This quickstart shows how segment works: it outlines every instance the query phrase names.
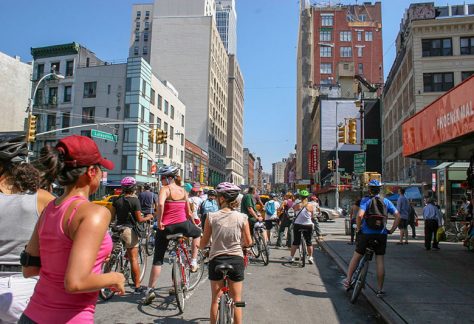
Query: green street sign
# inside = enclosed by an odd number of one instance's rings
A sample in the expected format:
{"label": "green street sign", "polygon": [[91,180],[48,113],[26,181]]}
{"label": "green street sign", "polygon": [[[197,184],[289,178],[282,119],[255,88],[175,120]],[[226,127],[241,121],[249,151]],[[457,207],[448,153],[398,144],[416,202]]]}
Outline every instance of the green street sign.
{"label": "green street sign", "polygon": [[117,136],[110,133],[104,132],[98,130],[92,129],[91,132],[91,137],[117,142]]}
{"label": "green street sign", "polygon": [[358,153],[354,154],[354,173],[364,173],[366,169],[366,156],[365,152],[361,152],[363,153]]}
{"label": "green street sign", "polygon": [[364,144],[369,145],[378,145],[379,142],[378,139],[365,139],[364,142]]}
{"label": "green street sign", "polygon": [[157,164],[161,166],[165,163],[164,162],[162,159],[157,159]]}
{"label": "green street sign", "polygon": [[340,172],[344,172],[345,170],[345,168],[343,168],[339,167],[338,170]]}

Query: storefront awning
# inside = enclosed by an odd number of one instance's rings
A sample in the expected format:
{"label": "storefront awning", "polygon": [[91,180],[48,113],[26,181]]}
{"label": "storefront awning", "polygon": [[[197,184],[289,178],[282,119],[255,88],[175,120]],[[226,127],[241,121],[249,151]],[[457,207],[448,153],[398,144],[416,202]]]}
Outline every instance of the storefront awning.
{"label": "storefront awning", "polygon": [[408,157],[426,160],[468,160],[474,151],[474,76],[472,76],[446,93],[403,123],[403,156]]}

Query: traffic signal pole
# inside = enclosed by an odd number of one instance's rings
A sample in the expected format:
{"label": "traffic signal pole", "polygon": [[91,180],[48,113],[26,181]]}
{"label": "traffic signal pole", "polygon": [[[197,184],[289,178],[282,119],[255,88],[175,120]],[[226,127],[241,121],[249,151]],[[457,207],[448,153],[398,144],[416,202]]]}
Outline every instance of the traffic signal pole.
{"label": "traffic signal pole", "polygon": [[339,128],[337,127],[338,125],[338,113],[337,115],[338,109],[338,101],[336,101],[336,158],[335,165],[336,163],[335,169],[336,175],[335,173],[336,182],[335,201],[336,207],[335,207],[337,212],[338,211],[339,205],[339,166],[338,149],[339,143],[338,136],[338,132]]}

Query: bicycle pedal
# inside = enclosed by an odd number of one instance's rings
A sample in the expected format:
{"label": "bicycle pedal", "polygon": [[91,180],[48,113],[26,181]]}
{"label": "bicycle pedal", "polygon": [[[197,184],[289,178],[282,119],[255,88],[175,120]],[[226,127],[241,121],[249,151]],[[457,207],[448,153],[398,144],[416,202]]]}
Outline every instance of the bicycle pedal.
{"label": "bicycle pedal", "polygon": [[245,307],[246,305],[247,304],[243,301],[239,301],[241,302],[234,302],[234,306],[237,307]]}

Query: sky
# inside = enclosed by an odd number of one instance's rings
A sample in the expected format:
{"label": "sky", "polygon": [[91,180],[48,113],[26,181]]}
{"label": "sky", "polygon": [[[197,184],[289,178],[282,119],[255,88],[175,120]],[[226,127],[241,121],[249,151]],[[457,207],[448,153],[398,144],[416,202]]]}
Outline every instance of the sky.
{"label": "sky", "polygon": [[[298,18],[299,2],[295,0],[236,0],[238,33],[237,55],[245,81],[244,134],[244,145],[262,159],[264,171],[271,172],[272,163],[280,161],[294,151],[296,140],[296,58],[298,30]],[[131,8],[133,3],[151,3],[152,0],[135,1],[131,0],[0,0],[0,51],[12,56],[19,55],[24,62],[31,61],[30,48],[66,43],[77,42],[96,53],[100,59],[113,62],[127,60],[131,23]],[[388,73],[395,57],[396,51],[394,44],[405,9],[412,3],[429,1],[389,0],[382,0],[382,11],[384,66],[385,75]],[[434,1],[436,5],[461,4],[465,1],[442,0]],[[355,4],[354,1],[332,1],[332,3]]]}

